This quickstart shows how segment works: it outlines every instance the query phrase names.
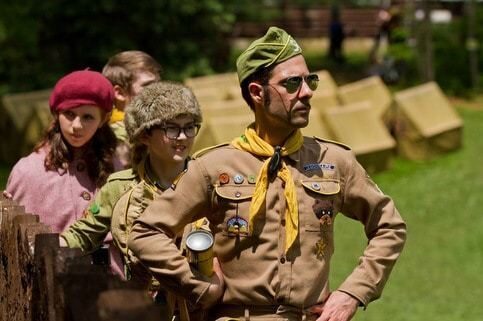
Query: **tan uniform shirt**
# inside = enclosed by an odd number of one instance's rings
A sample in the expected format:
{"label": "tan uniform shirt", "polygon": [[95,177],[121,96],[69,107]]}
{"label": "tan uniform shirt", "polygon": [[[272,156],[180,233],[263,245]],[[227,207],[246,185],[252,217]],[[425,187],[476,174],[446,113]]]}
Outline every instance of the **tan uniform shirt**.
{"label": "tan uniform shirt", "polygon": [[338,289],[348,293],[360,300],[365,305],[379,297],[391,270],[403,247],[406,234],[406,226],[389,197],[383,194],[368,176],[350,151],[336,144],[304,137],[304,145],[300,150],[284,158],[294,180],[299,207],[299,229],[298,238],[288,252],[284,252],[285,222],[284,214],[286,205],[283,182],[277,177],[269,185],[266,199],[265,212],[257,216],[253,235],[246,235],[250,202],[255,188],[254,179],[258,174],[264,159],[228,146],[216,148],[190,162],[187,172],[181,177],[175,189],[167,191],[152,203],[135,223],[129,241],[129,247],[161,283],[195,302],[203,302],[203,295],[209,285],[208,280],[193,270],[181,255],[171,238],[188,223],[206,215],[210,222],[215,237],[214,252],[219,259],[224,276],[226,287],[222,303],[240,305],[285,305],[303,309],[324,301],[329,295],[329,265],[334,248],[333,221],[338,212],[363,223],[368,240],[368,244],[358,265]]}
{"label": "tan uniform shirt", "polygon": [[123,120],[109,124],[114,133],[117,139],[117,144],[115,154],[117,158],[123,167],[124,169],[128,169],[131,165],[131,147],[129,143],[129,140],[125,126]]}

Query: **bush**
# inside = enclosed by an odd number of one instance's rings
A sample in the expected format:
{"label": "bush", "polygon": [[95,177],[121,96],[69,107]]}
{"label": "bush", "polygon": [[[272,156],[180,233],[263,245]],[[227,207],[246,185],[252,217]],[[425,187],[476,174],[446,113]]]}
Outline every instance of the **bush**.
{"label": "bush", "polygon": [[6,84],[0,88],[0,93],[41,89],[52,86],[59,77],[70,71],[89,67],[95,70],[100,70],[110,56],[120,51],[136,49],[146,51],[158,60],[164,68],[163,78],[179,80],[192,75],[204,74],[224,69],[228,60],[229,48],[228,36],[231,32],[235,19],[232,6],[234,1],[206,0],[140,0],[131,4],[123,1],[107,0],[92,1],[88,0],[71,1],[61,0],[47,1],[22,0],[5,2],[0,5],[0,44],[2,51],[0,58],[0,84]]}
{"label": "bush", "polygon": [[[433,54],[433,64],[435,80],[442,88],[446,92],[451,95],[468,97],[478,93],[473,91],[470,74],[469,52],[466,48],[467,32],[467,26],[464,17],[454,19],[450,24],[432,24]],[[396,86],[406,87],[414,85],[421,82],[421,78],[418,70],[418,57],[415,47],[408,46],[408,35],[406,30],[401,28],[394,30],[392,38],[393,42],[390,46],[388,54],[396,60],[400,62],[401,78]],[[483,25],[477,23],[475,39],[483,39]],[[476,12],[476,20],[479,21],[483,20],[483,9],[479,8]],[[480,70],[483,66],[483,52],[478,48]]]}

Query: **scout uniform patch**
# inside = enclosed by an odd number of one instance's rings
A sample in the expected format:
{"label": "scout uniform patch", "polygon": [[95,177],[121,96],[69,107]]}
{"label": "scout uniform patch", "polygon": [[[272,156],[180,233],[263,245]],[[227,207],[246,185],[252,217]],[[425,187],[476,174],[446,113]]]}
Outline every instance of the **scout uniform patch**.
{"label": "scout uniform patch", "polygon": [[89,207],[89,211],[93,214],[95,215],[99,213],[100,211],[100,207],[97,203],[94,203]]}
{"label": "scout uniform patch", "polygon": [[327,246],[323,240],[319,240],[315,245],[315,252],[318,259],[320,259],[324,258],[325,254],[325,250]]}
{"label": "scout uniform patch", "polygon": [[326,170],[333,170],[335,169],[335,165],[334,164],[326,163],[321,163],[320,166],[321,169]]}
{"label": "scout uniform patch", "polygon": [[320,165],[317,163],[314,163],[310,164],[305,164],[303,165],[304,171],[317,171],[321,169]]}
{"label": "scout uniform patch", "polygon": [[335,169],[335,165],[330,163],[309,163],[303,165],[303,168],[305,172],[328,171],[334,171]]}
{"label": "scout uniform patch", "polygon": [[248,228],[248,222],[244,219],[242,217],[236,216],[229,219],[226,224],[226,228],[228,236],[237,236],[241,235],[243,236],[247,236],[249,231]]}
{"label": "scout uniform patch", "polygon": [[[313,206],[314,213],[317,217],[322,225],[331,225],[334,212],[332,202],[327,200],[316,200]],[[314,189],[316,189],[315,186]]]}
{"label": "scout uniform patch", "polygon": [[[320,224],[323,226],[328,226],[332,225],[334,210],[332,201],[326,200],[316,200],[313,206],[314,213],[319,220]],[[327,249],[327,245],[323,238],[325,237],[322,234],[322,239],[318,240],[315,245],[315,253],[318,259],[324,258],[326,249]]]}

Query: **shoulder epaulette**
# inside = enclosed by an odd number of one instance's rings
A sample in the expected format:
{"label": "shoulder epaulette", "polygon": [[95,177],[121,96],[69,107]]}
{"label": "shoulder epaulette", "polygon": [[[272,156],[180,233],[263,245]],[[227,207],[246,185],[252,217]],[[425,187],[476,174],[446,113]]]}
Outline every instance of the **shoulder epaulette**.
{"label": "shoulder epaulette", "polygon": [[331,143],[339,146],[347,150],[351,150],[351,147],[347,145],[340,142],[335,141],[318,137],[317,136],[313,136],[314,139],[321,142],[327,143]]}
{"label": "shoulder epaulette", "polygon": [[135,178],[137,176],[136,175],[131,167],[130,169],[128,169],[120,171],[113,173],[108,177],[107,181],[109,182],[117,180],[131,180]]}
{"label": "shoulder epaulette", "polygon": [[227,146],[231,143],[227,142],[226,143],[222,143],[217,145],[210,146],[197,151],[191,156],[191,159],[195,159],[200,157],[200,156],[204,155],[209,152],[216,149],[222,147]]}

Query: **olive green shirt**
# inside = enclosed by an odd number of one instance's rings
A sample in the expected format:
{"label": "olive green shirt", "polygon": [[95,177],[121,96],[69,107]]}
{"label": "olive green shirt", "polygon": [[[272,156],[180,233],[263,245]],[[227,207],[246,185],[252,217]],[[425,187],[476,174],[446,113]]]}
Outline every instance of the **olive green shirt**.
{"label": "olive green shirt", "polygon": [[110,124],[110,126],[114,133],[117,139],[117,144],[115,153],[116,157],[120,162],[125,169],[130,168],[131,166],[131,147],[125,126],[123,121],[117,121],[117,122]]}
{"label": "olive green shirt", "polygon": [[68,230],[64,231],[61,235],[66,241],[70,248],[80,248],[84,251],[93,251],[102,245],[106,235],[110,232],[111,226],[111,221],[114,207],[123,194],[130,190],[140,181],[140,177],[131,169],[121,171],[111,174],[108,179],[106,184],[102,187],[96,195],[94,202],[85,210],[83,218],[73,223]]}

